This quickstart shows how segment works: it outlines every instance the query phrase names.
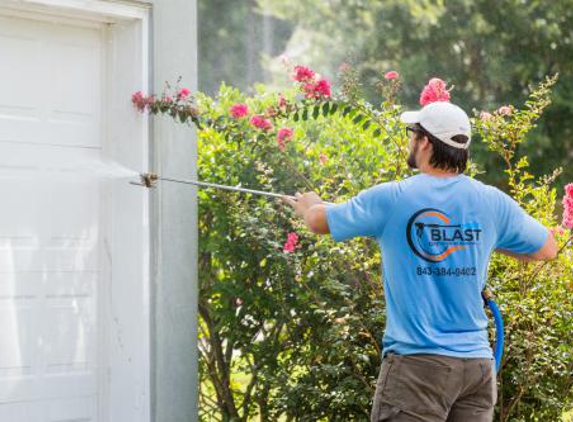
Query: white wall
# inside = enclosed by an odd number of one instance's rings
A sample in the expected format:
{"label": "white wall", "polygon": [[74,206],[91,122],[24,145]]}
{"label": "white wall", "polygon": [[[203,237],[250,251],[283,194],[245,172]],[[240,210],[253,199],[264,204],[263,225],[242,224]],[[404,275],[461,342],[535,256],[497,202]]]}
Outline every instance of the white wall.
{"label": "white wall", "polygon": [[[198,287],[197,260],[197,205],[195,187],[163,183],[152,194],[152,333],[152,410],[153,420],[159,422],[189,422],[198,420],[197,394],[198,371],[197,336],[197,297]],[[197,23],[196,0],[155,0],[153,4],[152,22],[153,70],[152,80],[156,90],[161,92],[165,81],[174,82],[179,76],[183,76],[182,83],[193,91],[197,90]],[[196,178],[196,135],[189,127],[175,124],[170,118],[153,120],[152,140],[153,168],[157,173],[182,178]]]}

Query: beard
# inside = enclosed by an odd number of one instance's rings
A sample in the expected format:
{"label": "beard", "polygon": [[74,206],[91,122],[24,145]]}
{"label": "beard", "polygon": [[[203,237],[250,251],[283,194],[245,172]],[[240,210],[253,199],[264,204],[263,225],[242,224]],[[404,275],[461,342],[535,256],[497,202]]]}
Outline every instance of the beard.
{"label": "beard", "polygon": [[418,143],[416,142],[413,148],[408,157],[407,161],[407,165],[412,169],[416,169],[418,168],[416,162],[416,154],[418,150]]}

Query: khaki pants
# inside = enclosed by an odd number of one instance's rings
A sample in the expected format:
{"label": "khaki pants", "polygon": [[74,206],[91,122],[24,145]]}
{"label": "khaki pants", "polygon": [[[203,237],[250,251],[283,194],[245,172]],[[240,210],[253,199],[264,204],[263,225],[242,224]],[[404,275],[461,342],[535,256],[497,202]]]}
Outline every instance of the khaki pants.
{"label": "khaki pants", "polygon": [[431,354],[409,355],[398,355],[390,353],[383,359],[377,383],[371,415],[371,422],[488,422],[492,422],[494,406],[497,400],[497,389],[494,359],[484,358],[458,358]]}

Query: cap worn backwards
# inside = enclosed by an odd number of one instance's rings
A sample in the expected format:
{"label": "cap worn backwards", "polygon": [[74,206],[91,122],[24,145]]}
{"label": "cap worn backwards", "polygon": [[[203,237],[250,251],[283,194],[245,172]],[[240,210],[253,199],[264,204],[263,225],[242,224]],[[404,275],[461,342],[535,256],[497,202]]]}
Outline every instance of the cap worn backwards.
{"label": "cap worn backwards", "polygon": [[[471,125],[468,115],[458,106],[448,102],[434,102],[425,106],[420,111],[408,111],[401,114],[401,122],[408,124],[413,124],[418,123],[428,132],[441,141],[452,147],[460,149],[468,149],[471,141]],[[462,135],[467,137],[468,141],[462,144],[454,141],[452,138],[458,135]]]}

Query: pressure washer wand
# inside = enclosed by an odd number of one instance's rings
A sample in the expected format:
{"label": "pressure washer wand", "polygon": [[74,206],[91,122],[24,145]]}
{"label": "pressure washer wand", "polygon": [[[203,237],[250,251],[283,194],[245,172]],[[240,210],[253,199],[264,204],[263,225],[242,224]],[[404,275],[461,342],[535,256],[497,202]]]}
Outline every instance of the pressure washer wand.
{"label": "pressure washer wand", "polygon": [[[266,196],[277,198],[282,198],[287,197],[291,199],[296,199],[294,196],[256,190],[218,184],[199,181],[191,180],[170,178],[157,175],[153,173],[142,173],[140,176],[141,182],[130,182],[130,184],[149,187],[147,188],[153,188],[158,180],[175,183],[220,189]],[[325,204],[330,204],[329,202],[325,202]]]}

